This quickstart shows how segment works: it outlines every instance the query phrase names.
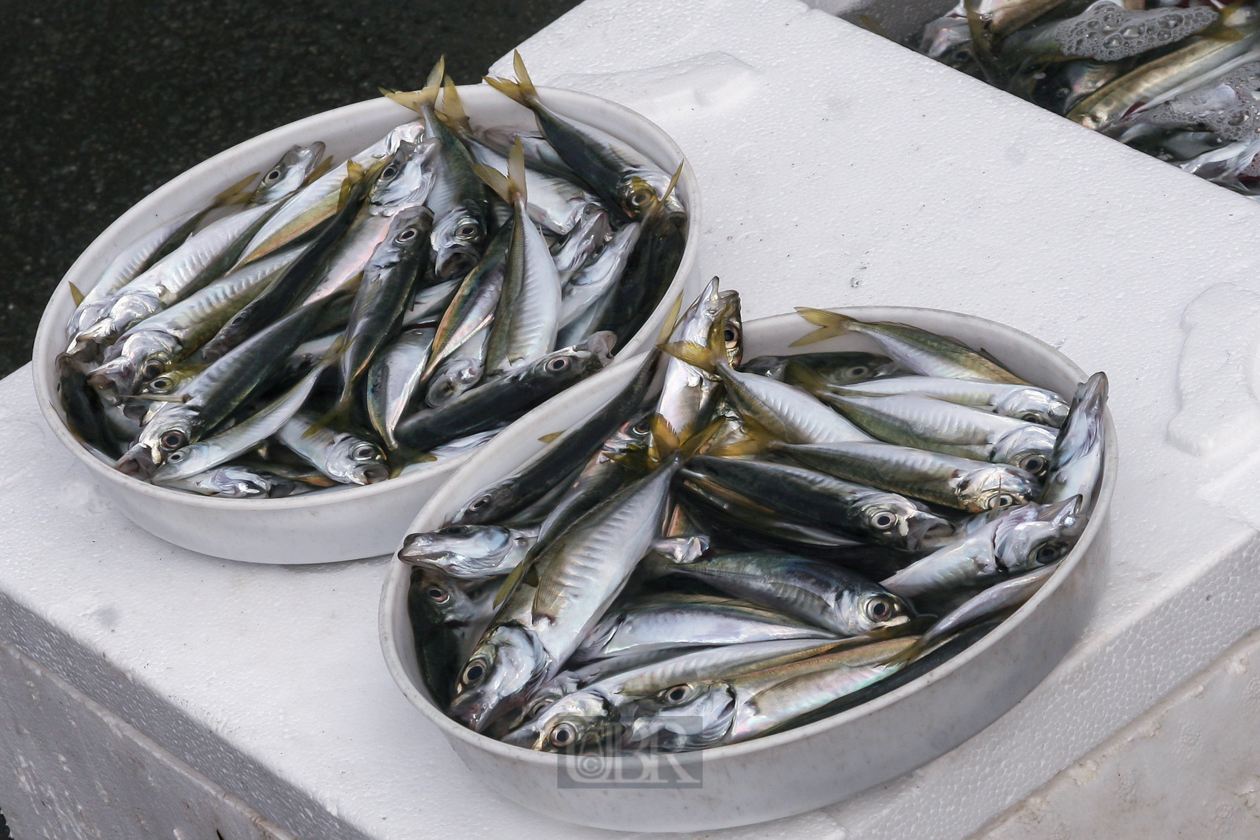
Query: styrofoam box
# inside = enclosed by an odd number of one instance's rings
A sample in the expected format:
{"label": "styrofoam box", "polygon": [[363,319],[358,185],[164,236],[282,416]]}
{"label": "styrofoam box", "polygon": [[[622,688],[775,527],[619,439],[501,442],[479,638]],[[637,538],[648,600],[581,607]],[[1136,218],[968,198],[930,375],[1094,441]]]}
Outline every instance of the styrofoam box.
{"label": "styrofoam box", "polygon": [[[450,457],[446,462],[368,486],[348,486],[281,499],[235,499],[203,496],[134,479],[118,471],[80,445],[67,429],[57,392],[54,358],[65,349],[65,324],[74,308],[69,284],[86,291],[98,281],[100,269],[130,242],[163,222],[200,207],[246,172],[266,170],[289,146],[321,140],[337,162],[367,147],[415,114],[383,98],[330,111],[281,127],[227,150],[180,175],[134,206],[96,239],[71,267],[46,308],[35,343],[34,366],[36,387],[45,418],[58,437],[88,469],[99,486],[133,522],[169,542],[218,557],[260,563],[301,564],[357,559],[389,553],[420,506],[467,459],[467,454]],[[577,118],[626,142],[665,172],[673,173],[684,159],[681,151],[659,127],[620,105],[578,92],[542,89],[541,98],[558,113]],[[690,166],[684,166],[677,190],[690,215],[684,254],[676,275],[648,321],[618,353],[618,359],[632,356],[655,337],[676,298],[693,295],[700,284],[693,265],[702,222],[698,185]],[[532,112],[485,85],[461,88],[461,96],[473,124],[537,130]]]}
{"label": "styrofoam box", "polygon": [[[1046,586],[1012,617],[967,651],[909,684],[845,713],[784,733],[677,756],[677,762],[703,785],[621,786],[557,784],[572,759],[508,745],[463,727],[432,702],[420,673],[407,605],[413,566],[394,559],[382,596],[380,631],[387,664],[406,697],[440,730],[472,770],[488,785],[521,805],[583,825],[645,831],[697,831],[759,822],[828,805],[911,770],[957,745],[999,717],[1038,683],[1075,642],[1097,598],[1098,571],[1108,552],[1106,519],[1117,465],[1115,429],[1107,420],[1103,476],[1093,513],[1082,537]],[[574,387],[566,400],[541,407],[474,456],[421,511],[409,531],[424,532],[440,528],[468,502],[544,449],[539,437],[570,427],[614,397],[629,381],[638,365],[626,364],[612,375]],[[904,322],[954,339],[986,353],[1030,383],[1071,395],[1086,375],[1049,345],[1000,324],[956,313],[907,308],[867,307],[844,311],[859,320]],[[815,328],[795,313],[744,322],[745,357],[824,351],[880,349],[867,337],[851,334],[799,349],[791,344]]]}

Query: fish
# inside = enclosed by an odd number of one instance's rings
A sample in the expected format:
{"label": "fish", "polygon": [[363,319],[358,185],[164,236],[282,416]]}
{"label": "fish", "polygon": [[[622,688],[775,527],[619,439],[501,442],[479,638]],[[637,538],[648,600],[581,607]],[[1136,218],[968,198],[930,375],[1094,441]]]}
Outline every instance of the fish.
{"label": "fish", "polygon": [[389,472],[384,453],[376,444],[348,432],[336,432],[320,424],[319,418],[308,412],[300,411],[289,419],[275,435],[278,441],[335,481],[342,484],[369,485],[388,479]]}
{"label": "fish", "polygon": [[806,320],[820,328],[793,342],[793,346],[807,345],[845,334],[858,333],[869,337],[878,343],[885,353],[910,371],[921,375],[965,379],[977,379],[999,383],[1022,385],[1029,384],[989,359],[956,341],[909,325],[887,322],[862,322],[841,313],[797,306],[798,313]]}
{"label": "fish", "polygon": [[738,368],[744,372],[756,374],[798,385],[802,384],[789,378],[789,365],[801,366],[824,378],[830,385],[845,386],[906,374],[905,370],[890,358],[878,354],[854,351],[824,353],[806,353],[787,356],[768,355],[755,358],[744,363]]}
{"label": "fish", "polygon": [[962,540],[921,559],[881,582],[885,588],[903,597],[914,599],[942,598],[960,590],[967,590],[1059,561],[1070,551],[1084,527],[1085,519],[1081,514],[1081,498],[1075,496],[1064,501],[1046,505],[1033,503],[1015,507],[994,518]]}
{"label": "fish", "polygon": [[496,193],[513,207],[512,237],[507,251],[505,276],[488,337],[486,372],[491,375],[503,373],[531,364],[555,349],[562,299],[560,276],[541,232],[528,216],[523,153],[518,143],[509,156],[509,174],[506,179],[496,170],[475,164],[476,171]]}
{"label": "fish", "polygon": [[1101,481],[1105,451],[1106,406],[1108,395],[1108,381],[1105,373],[1099,372],[1091,376],[1078,390],[1050,457],[1044,487],[1038,500],[1043,504],[1060,502],[1073,497],[1080,496],[1082,511],[1091,511]]}
{"label": "fish", "polygon": [[373,427],[390,450],[397,449],[398,445],[394,435],[394,429],[417,394],[421,378],[436,335],[436,327],[411,327],[403,330],[398,336],[375,355],[366,373],[365,385],[367,414]]}
{"label": "fish", "polygon": [[839,443],[824,445],[798,445],[775,442],[770,445],[770,452],[784,455],[804,465],[841,478],[952,508],[978,513],[990,510],[1025,504],[1036,499],[1042,490],[1041,482],[1032,474],[1013,466],[989,463],[880,442]]}
{"label": "fish", "polygon": [[664,560],[666,573],[700,580],[727,594],[786,614],[844,636],[853,636],[904,623],[915,614],[912,605],[882,587],[836,565],[786,554],[769,552],[719,552],[692,558]]}
{"label": "fish", "polygon": [[426,408],[404,417],[395,430],[395,438],[403,447],[423,451],[439,444],[515,419],[576,382],[598,372],[605,363],[610,337],[597,333],[583,346],[562,349],[543,357],[527,367],[521,368],[456,397],[437,408]]}
{"label": "fish", "polygon": [[408,534],[397,554],[398,559],[411,565],[434,569],[456,579],[477,581],[510,573],[524,558],[537,536],[536,532],[525,531],[490,525],[447,525],[433,532]]}
{"label": "fish", "polygon": [[[1007,417],[1058,429],[1068,415],[1069,403],[1061,396],[1047,389],[1017,385],[1006,385],[984,381],[913,375],[907,375],[850,384],[836,390],[832,382],[822,383],[821,389],[841,395],[881,396],[902,395],[917,395],[984,410]],[[816,381],[807,377],[796,379],[795,383],[807,388]]]}

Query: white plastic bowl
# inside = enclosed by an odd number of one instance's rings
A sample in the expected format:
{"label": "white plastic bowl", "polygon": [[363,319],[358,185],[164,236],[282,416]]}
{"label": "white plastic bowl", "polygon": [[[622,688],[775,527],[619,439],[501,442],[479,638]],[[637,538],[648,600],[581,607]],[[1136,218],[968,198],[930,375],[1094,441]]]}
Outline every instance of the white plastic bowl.
{"label": "white plastic bowl", "polygon": [[[382,595],[380,631],[386,663],[407,698],[444,734],[460,757],[489,788],[528,808],[571,822],[604,828],[637,831],[698,831],[749,824],[800,813],[836,802],[905,773],[952,749],[1000,717],[1039,683],[1076,641],[1096,602],[1099,570],[1109,551],[1107,516],[1116,477],[1117,454],[1114,427],[1108,414],[1104,472],[1093,514],[1081,539],[1046,585],[1021,609],[976,644],[933,671],[862,706],[794,730],[744,743],[678,755],[693,776],[701,763],[701,787],[560,786],[561,757],[512,746],[475,733],[450,718],[432,702],[419,672],[406,601],[412,568],[394,559]],[[614,395],[629,380],[635,366],[628,363],[602,377],[585,382],[527,416],[480,451],[426,505],[408,532],[436,529],[467,502],[543,448],[538,436],[569,427]],[[1011,328],[972,316],[916,308],[865,307],[839,310],[861,320],[901,321],[945,335],[988,353],[1027,381],[1070,395],[1086,375],[1053,347]],[[828,350],[878,350],[863,336],[846,336],[792,350],[788,345],[814,328],[794,313],[745,323],[746,357]]]}
{"label": "white plastic bowl", "polygon": [[[66,348],[65,325],[74,308],[68,284],[86,291],[97,282],[100,270],[125,246],[167,220],[207,205],[211,198],[248,172],[264,171],[292,145],[323,141],[339,162],[376,142],[395,126],[414,118],[413,112],[383,98],[337,109],[289,124],[235,146],[178,176],[130,209],[93,242],[70,268],[44,312],[35,341],[33,367],[36,392],[44,417],[60,441],[85,465],[100,487],[131,521],[164,540],[210,555],[248,562],[287,564],[331,562],[382,555],[394,550],[416,512],[468,456],[456,457],[440,467],[364,487],[351,487],[290,498],[247,500],[208,497],[148,484],[122,474],[84,449],[67,430],[57,394],[54,360]],[[557,112],[596,127],[626,142],[665,172],[672,173],[684,158],[678,146],[658,127],[640,115],[613,102],[578,92],[541,88],[542,99]],[[655,337],[675,298],[693,298],[700,288],[694,262],[702,223],[698,186],[690,165],[685,165],[677,190],[690,215],[684,255],[669,289],[647,323],[618,354],[618,359],[631,358]],[[533,113],[485,85],[460,87],[461,98],[474,124],[506,125],[536,131]]]}

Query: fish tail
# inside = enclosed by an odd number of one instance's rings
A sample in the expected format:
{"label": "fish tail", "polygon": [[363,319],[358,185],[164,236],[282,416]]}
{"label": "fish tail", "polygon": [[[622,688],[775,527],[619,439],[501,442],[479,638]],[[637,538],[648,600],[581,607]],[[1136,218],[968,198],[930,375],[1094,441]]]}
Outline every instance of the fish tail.
{"label": "fish tail", "polygon": [[717,418],[682,441],[675,453],[679,459],[680,463],[684,463],[698,454],[722,426],[724,421]]}
{"label": "fish tail", "polygon": [[537,101],[537,91],[525,67],[523,60],[518,51],[514,51],[514,66],[517,77],[516,83],[506,79],[485,76],[483,80],[497,90],[525,107],[531,107]]}
{"label": "fish tail", "polygon": [[230,206],[247,203],[251,199],[253,192],[251,186],[261,173],[255,172],[233,184],[215,196],[211,202],[211,207],[219,207]]}
{"label": "fish tail", "polygon": [[508,196],[508,201],[513,204],[517,201],[527,202],[525,162],[523,146],[518,135],[508,157],[508,176],[507,180]]}
{"label": "fish tail", "polygon": [[68,282],[69,287],[73,302],[76,307],[80,306],[85,298],[85,294],[72,282]]}
{"label": "fish tail", "polygon": [[501,198],[505,201],[511,203],[509,196],[509,179],[492,167],[474,161],[473,169],[480,178]]}
{"label": "fish tail", "polygon": [[445,59],[443,55],[438,61],[426,80],[425,87],[418,91],[395,91],[380,87],[380,92],[388,98],[422,115],[426,108],[431,108],[436,104],[438,96],[442,89],[442,81],[445,76]]}
{"label": "fish tail", "polygon": [[842,314],[808,307],[796,307],[798,314],[810,323],[821,327],[794,342],[789,346],[793,347],[811,344],[848,333],[853,330],[853,325],[857,323],[853,318]]}
{"label": "fish tail", "polygon": [[525,97],[520,87],[517,83],[504,79],[487,76],[482,79],[492,87],[520,104],[528,107]]}
{"label": "fish tail", "polygon": [[537,91],[526,69],[523,59],[518,50],[514,50],[513,64],[519,86],[526,99],[532,101],[537,99]]}
{"label": "fish tail", "polygon": [[472,134],[471,125],[457,88],[452,79],[448,76],[445,80],[443,88],[442,106],[439,115],[447,127],[462,138],[469,138]]}

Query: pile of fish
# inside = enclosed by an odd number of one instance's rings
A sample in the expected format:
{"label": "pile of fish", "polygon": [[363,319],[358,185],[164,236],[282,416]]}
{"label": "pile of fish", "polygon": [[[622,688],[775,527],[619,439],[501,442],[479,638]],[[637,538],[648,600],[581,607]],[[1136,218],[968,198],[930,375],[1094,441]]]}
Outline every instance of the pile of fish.
{"label": "pile of fish", "polygon": [[367,484],[438,463],[484,443],[497,430],[601,367],[645,324],[671,284],[683,255],[687,214],[674,189],[682,167],[670,177],[615,137],[555,113],[536,90],[517,55],[517,81],[487,79],[492,86],[534,112],[538,132],[522,132],[500,125],[472,125],[441,61],[421,91],[387,94],[418,116],[336,167],[320,143],[290,149],[260,181],[248,176],[201,211],[172,220],[123,249],[86,294],[72,288],[77,306],[67,326],[68,349],[58,357],[59,394],[68,425],[85,445],[129,475],[171,487],[226,497],[278,496],[345,484]]}
{"label": "pile of fish", "polygon": [[1260,14],[1254,0],[1240,0],[1229,5],[1203,0],[964,0],[954,10],[926,25],[919,50],[927,55],[1188,171],[1241,193],[1260,196]]}
{"label": "pile of fish", "polygon": [[863,702],[935,667],[980,638],[1037,592],[1082,535],[1102,474],[1107,377],[1096,373],[1070,398],[1030,385],[991,360],[948,338],[899,323],[866,323],[827,310],[798,310],[819,328],[796,343],[807,344],[848,333],[869,336],[883,352],[808,352],[743,360],[739,297],[714,279],[613,399],[555,440],[522,468],[475,496],[442,529],[407,536],[396,556],[413,567],[408,600],[420,669],[433,700],[465,726],[517,746],[543,750],[689,750],[728,744],[791,728]]}

